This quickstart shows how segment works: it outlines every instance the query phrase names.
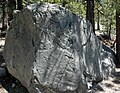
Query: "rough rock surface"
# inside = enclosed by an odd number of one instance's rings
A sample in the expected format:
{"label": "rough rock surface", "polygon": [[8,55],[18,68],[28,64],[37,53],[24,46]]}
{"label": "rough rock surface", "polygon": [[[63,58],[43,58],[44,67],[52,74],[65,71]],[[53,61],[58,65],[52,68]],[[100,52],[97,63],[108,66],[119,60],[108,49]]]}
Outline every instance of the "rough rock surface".
{"label": "rough rock surface", "polygon": [[110,53],[106,51],[108,50],[103,49],[101,43],[93,33],[91,23],[87,22],[81,17],[72,13],[66,9],[54,4],[32,4],[26,8],[21,11],[15,11],[15,15],[13,20],[7,33],[4,52],[4,56],[7,68],[12,75],[19,79],[22,84],[27,88],[30,93],[87,93],[91,86],[103,80],[103,78],[107,78],[108,76],[113,70],[115,66],[113,60],[110,56],[114,56]]}

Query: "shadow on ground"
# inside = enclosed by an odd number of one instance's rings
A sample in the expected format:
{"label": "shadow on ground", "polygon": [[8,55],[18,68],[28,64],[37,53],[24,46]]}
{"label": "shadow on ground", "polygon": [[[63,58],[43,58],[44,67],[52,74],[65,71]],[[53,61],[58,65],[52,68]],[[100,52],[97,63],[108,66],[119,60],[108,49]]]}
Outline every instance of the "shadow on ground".
{"label": "shadow on ground", "polygon": [[116,84],[120,84],[120,67],[119,70],[118,68],[114,74],[113,74],[115,79],[112,81],[112,82]]}

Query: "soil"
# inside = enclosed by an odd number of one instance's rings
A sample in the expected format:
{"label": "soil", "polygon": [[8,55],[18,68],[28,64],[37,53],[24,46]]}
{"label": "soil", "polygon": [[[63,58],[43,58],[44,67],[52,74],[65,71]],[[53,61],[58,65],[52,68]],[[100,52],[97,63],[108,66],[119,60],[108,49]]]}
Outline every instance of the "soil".
{"label": "soil", "polygon": [[98,85],[95,89],[94,87],[95,93],[120,93],[120,67],[119,69],[117,68],[116,67],[116,71],[117,72],[113,73],[114,74],[107,79],[109,80],[104,80],[100,83]]}

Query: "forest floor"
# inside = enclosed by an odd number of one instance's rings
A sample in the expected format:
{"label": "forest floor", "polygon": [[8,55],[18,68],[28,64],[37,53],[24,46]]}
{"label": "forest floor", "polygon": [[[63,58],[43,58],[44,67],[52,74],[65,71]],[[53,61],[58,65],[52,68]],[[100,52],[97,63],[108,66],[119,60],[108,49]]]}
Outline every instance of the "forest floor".
{"label": "forest floor", "polygon": [[96,93],[120,93],[120,68],[118,69],[117,67],[115,73],[112,73],[114,74],[107,79],[109,80],[104,80],[100,83],[97,85],[98,86],[94,88],[95,92]]}
{"label": "forest floor", "polygon": [[[107,79],[109,80],[104,80],[97,85],[93,89],[94,92],[91,93],[120,93],[120,69],[116,68],[116,72],[114,73],[112,73],[114,74]],[[24,88],[20,82],[8,73],[7,74],[5,77],[1,77],[0,80],[0,93],[28,93],[27,89],[25,87]],[[4,60],[2,55],[5,42],[5,38],[0,38],[0,64],[4,63]]]}

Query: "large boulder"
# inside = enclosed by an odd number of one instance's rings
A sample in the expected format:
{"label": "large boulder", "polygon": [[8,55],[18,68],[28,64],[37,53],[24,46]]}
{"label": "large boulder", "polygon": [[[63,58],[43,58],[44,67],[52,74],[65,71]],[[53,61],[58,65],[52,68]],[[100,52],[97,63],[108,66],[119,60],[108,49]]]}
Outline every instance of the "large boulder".
{"label": "large boulder", "polygon": [[[21,11],[15,11],[14,18],[7,33],[4,51],[4,56],[7,68],[10,73],[15,77],[20,80],[21,83],[27,88],[30,93],[87,93],[89,88],[94,84],[100,82],[104,78],[105,78],[113,71],[114,67],[113,59],[109,58],[112,54],[104,57],[104,53],[108,53],[102,47],[102,45],[92,31],[92,27],[90,23],[85,20],[80,16],[75,14],[64,8],[54,4],[32,4],[26,8]],[[108,62],[106,64],[105,62],[106,58]],[[108,63],[110,66],[105,65]],[[110,71],[106,71],[106,69],[109,70]]]}

